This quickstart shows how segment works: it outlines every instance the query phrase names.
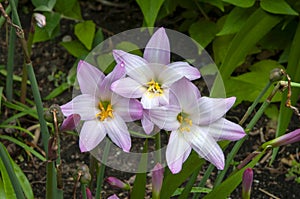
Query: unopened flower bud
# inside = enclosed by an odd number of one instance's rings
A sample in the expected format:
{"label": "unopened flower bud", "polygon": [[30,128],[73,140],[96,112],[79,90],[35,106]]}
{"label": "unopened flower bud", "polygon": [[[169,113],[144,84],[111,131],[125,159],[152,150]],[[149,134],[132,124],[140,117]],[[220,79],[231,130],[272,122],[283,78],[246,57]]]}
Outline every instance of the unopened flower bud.
{"label": "unopened flower bud", "polygon": [[269,145],[271,145],[273,147],[279,147],[279,146],[291,144],[296,142],[300,141],[300,129],[297,129],[291,132],[276,138],[263,144],[262,147],[263,148],[264,148]]}
{"label": "unopened flower bud", "polygon": [[39,13],[34,13],[34,18],[36,21],[37,25],[41,28],[42,28],[46,26],[46,17],[43,15]]}
{"label": "unopened flower bud", "polygon": [[282,71],[282,69],[276,68],[272,70],[271,70],[270,74],[269,79],[271,82],[275,82],[281,80],[282,80],[282,79],[284,75]]}
{"label": "unopened flower bud", "polygon": [[242,183],[242,199],[250,199],[252,183],[253,183],[253,170],[251,168],[247,168],[244,172],[243,174]]}
{"label": "unopened flower bud", "polygon": [[115,177],[108,177],[106,180],[110,185],[114,187],[119,188],[126,190],[130,190],[130,185],[126,183],[125,183],[117,178]]}
{"label": "unopened flower bud", "polygon": [[73,177],[74,177],[75,180],[79,178],[80,176],[80,183],[84,184],[88,184],[91,180],[91,175],[89,171],[89,167],[86,165],[84,164],[80,166],[77,170]]}
{"label": "unopened flower bud", "polygon": [[86,191],[87,199],[93,199],[92,193],[91,192],[89,188],[86,188]]}
{"label": "unopened flower bud", "polygon": [[52,105],[51,105],[49,109],[44,112],[44,117],[47,122],[53,123],[54,121],[54,113],[56,118],[56,119],[58,123],[62,123],[64,119],[64,116],[59,105],[55,104],[54,104]]}
{"label": "unopened flower bud", "polygon": [[74,130],[79,123],[81,118],[80,115],[76,114],[71,114],[73,115],[69,115],[63,122],[60,128],[61,132],[67,131],[70,130]]}
{"label": "unopened flower bud", "polygon": [[160,198],[160,193],[162,185],[164,174],[164,169],[161,164],[157,163],[153,169],[152,172],[152,195],[153,199]]}

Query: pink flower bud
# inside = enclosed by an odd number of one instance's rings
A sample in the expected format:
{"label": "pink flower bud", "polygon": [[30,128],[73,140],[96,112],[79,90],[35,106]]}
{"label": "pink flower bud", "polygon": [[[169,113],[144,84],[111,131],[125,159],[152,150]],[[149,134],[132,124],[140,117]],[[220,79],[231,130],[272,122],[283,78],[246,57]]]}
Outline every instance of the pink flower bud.
{"label": "pink flower bud", "polygon": [[46,17],[43,15],[39,13],[34,13],[34,18],[36,21],[37,25],[41,28],[42,28],[46,26]]}
{"label": "pink flower bud", "polygon": [[157,163],[153,169],[152,172],[152,196],[154,199],[156,198],[160,198],[160,193],[162,185],[164,175],[164,169],[160,163]]}
{"label": "pink flower bud", "polygon": [[89,188],[86,188],[86,191],[87,199],[93,199],[92,193],[91,192]]}
{"label": "pink flower bud", "polygon": [[108,197],[108,199],[119,199],[119,197],[115,194],[113,195]]}
{"label": "pink flower bud", "polygon": [[247,168],[244,172],[243,174],[242,183],[242,198],[245,199],[250,199],[251,190],[253,179],[253,170],[251,168]]}
{"label": "pink flower bud", "polygon": [[60,128],[60,129],[62,132],[70,130],[74,130],[79,123],[81,118],[80,115],[76,114],[71,114],[73,115],[68,116],[63,122]]}
{"label": "pink flower bud", "polygon": [[291,132],[274,139],[263,144],[262,147],[264,148],[270,145],[273,147],[279,147],[279,146],[291,144],[296,142],[300,141],[300,129],[297,129]]}
{"label": "pink flower bud", "polygon": [[126,190],[130,190],[130,188],[129,184],[125,183],[117,178],[115,177],[108,177],[106,180],[110,185],[114,187],[119,188]]}

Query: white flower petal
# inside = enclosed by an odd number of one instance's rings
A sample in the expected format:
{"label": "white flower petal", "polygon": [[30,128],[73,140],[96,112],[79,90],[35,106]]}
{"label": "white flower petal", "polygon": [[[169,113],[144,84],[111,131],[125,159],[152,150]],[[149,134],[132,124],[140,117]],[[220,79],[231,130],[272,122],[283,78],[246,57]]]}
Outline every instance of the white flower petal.
{"label": "white flower petal", "polygon": [[224,116],[227,111],[231,108],[235,101],[235,97],[225,98],[216,98],[202,97],[198,99],[198,101],[197,105],[194,110],[196,110],[191,114],[191,118],[195,124],[202,126],[208,125],[214,122]]}
{"label": "white flower petal", "polygon": [[142,95],[141,102],[142,104],[145,109],[150,109],[154,107],[158,107],[159,105],[159,97],[157,96],[153,96],[153,94],[147,91]]}
{"label": "white flower petal", "polygon": [[100,121],[96,120],[85,121],[81,129],[79,137],[79,144],[81,151],[81,152],[90,151],[96,147],[103,139],[106,135],[106,133],[105,129],[103,125]]}
{"label": "white flower petal", "polygon": [[191,151],[191,147],[190,146],[183,136],[181,132],[176,131],[172,131],[172,132],[169,139],[166,151],[166,158],[167,164],[172,173],[175,174],[181,171],[182,165],[185,162],[189,155]]}
{"label": "white flower petal", "polygon": [[115,114],[114,113],[114,118],[109,120],[104,121],[103,124],[104,125],[108,135],[112,141],[113,142],[118,146],[124,150],[122,151],[128,152],[130,152],[129,151],[131,147],[131,140],[129,132],[127,127],[124,121],[119,115]]}
{"label": "white flower petal", "polygon": [[77,78],[82,94],[88,94],[96,96],[99,96],[99,87],[105,76],[99,69],[84,61],[80,60],[78,64],[77,71]]}
{"label": "white flower petal", "polygon": [[159,96],[158,97],[159,105],[161,106],[170,104],[169,103],[169,88],[164,88],[163,90],[163,94]]}
{"label": "white flower petal", "polygon": [[144,114],[142,120],[141,118],[141,123],[144,130],[147,135],[151,134],[154,128],[154,126],[153,122],[151,122],[149,118]]}
{"label": "white flower petal", "polygon": [[79,114],[81,118],[81,120],[90,120],[95,118],[95,116],[99,111],[98,107],[97,109],[98,103],[98,101],[92,96],[87,94],[84,94],[76,96],[72,101],[71,101],[61,106],[62,111],[65,116],[68,116],[72,114]]}
{"label": "white flower petal", "polygon": [[238,140],[242,138],[246,135],[244,130],[241,126],[230,121],[224,118],[222,118],[207,126],[199,127],[202,129],[210,135],[216,140],[218,141],[221,140],[227,140],[234,141]]}
{"label": "white flower petal", "polygon": [[127,77],[116,81],[111,85],[111,90],[116,93],[124,97],[131,98],[140,98],[147,90],[144,86],[131,78]]}
{"label": "white flower petal", "polygon": [[166,65],[170,63],[170,47],[169,40],[164,28],[159,28],[152,36],[146,46],[144,53],[144,57],[148,62],[153,63],[158,63]]}
{"label": "white flower petal", "polygon": [[171,131],[175,130],[179,128],[180,124],[177,119],[177,117],[180,112],[181,111],[179,107],[175,106],[160,106],[162,107],[157,107],[150,109],[146,112],[143,114],[147,114],[147,117],[150,118],[151,121],[161,129],[168,130],[166,131]]}
{"label": "white flower petal", "polygon": [[164,87],[169,87],[175,82],[183,77],[180,73],[176,72],[175,70],[170,67],[164,67],[164,70],[160,70],[159,76],[158,77],[158,81],[161,82],[163,88]]}
{"label": "white flower petal", "polygon": [[197,68],[190,65],[186,62],[172,62],[174,63],[170,63],[167,67],[169,67],[173,69],[181,75],[185,77],[190,80],[194,80],[200,78],[201,76],[199,70]]}
{"label": "white flower petal", "polygon": [[190,127],[190,131],[186,132],[182,132],[186,140],[195,151],[203,158],[215,165],[218,169],[222,170],[224,168],[225,160],[224,155],[222,150],[212,136],[205,132],[200,128],[197,126],[193,125]]}
{"label": "white flower petal", "polygon": [[126,122],[130,122],[141,119],[143,114],[143,109],[142,105],[139,101],[135,99],[132,99],[120,97],[115,98],[114,95],[112,100],[113,110]]}

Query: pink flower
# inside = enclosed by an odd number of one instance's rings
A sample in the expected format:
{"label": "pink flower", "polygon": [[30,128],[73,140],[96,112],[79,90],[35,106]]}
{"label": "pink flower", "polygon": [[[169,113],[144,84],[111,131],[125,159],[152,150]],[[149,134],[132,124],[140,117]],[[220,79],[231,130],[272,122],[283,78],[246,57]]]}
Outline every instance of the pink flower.
{"label": "pink flower", "polygon": [[244,172],[243,174],[242,183],[242,198],[245,199],[250,199],[251,189],[253,181],[253,170],[251,168],[247,168]]}
{"label": "pink flower", "polygon": [[130,190],[130,188],[129,184],[125,183],[117,178],[115,177],[108,177],[106,180],[109,184],[117,188],[123,189],[126,190]]}
{"label": "pink flower", "polygon": [[81,129],[79,137],[79,143],[81,151],[89,151],[95,148],[103,139],[107,134],[112,141],[126,152],[130,151],[131,145],[131,139],[125,122],[133,121],[141,118],[142,114],[142,106],[137,100],[125,98],[115,94],[110,89],[110,87],[113,82],[125,76],[125,71],[124,64],[122,63],[117,64],[113,71],[106,76],[98,69],[84,61],[80,61],[77,70],[77,77],[80,88],[82,94],[77,96],[71,101],[61,107],[63,114],[68,117],[73,114],[80,114],[81,120],[85,121]]}
{"label": "pink flower", "polygon": [[300,140],[300,129],[297,129],[291,132],[276,138],[263,144],[262,148],[263,147],[264,148],[269,145],[271,145],[273,147],[278,147],[284,145],[293,144],[291,143],[299,142]]}
{"label": "pink flower", "polygon": [[166,158],[168,166],[172,173],[178,173],[181,169],[183,164],[188,157],[193,148],[200,156],[213,164],[219,169],[224,169],[224,155],[222,150],[216,142],[220,140],[238,140],[246,135],[242,127],[234,123],[229,121],[223,117],[227,111],[231,108],[235,101],[234,97],[224,99],[216,98],[200,97],[199,91],[195,85],[191,83],[188,79],[183,78],[171,85],[170,105],[148,110],[144,112],[145,116],[161,129],[172,130],[166,150]]}
{"label": "pink flower", "polygon": [[160,193],[164,176],[164,169],[161,164],[157,163],[153,169],[152,172],[152,196],[154,199],[156,198],[160,198]]}
{"label": "pink flower", "polygon": [[60,128],[61,132],[73,130],[77,127],[80,122],[81,118],[80,119],[80,115],[76,114],[72,114],[68,116],[63,122]]}

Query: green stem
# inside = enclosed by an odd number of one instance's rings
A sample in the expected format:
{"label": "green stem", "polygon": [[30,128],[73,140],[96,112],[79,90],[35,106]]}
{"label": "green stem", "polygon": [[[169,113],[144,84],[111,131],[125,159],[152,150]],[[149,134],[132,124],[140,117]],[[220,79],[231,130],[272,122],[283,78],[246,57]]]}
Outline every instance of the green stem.
{"label": "green stem", "polygon": [[56,189],[55,189],[57,185],[56,183],[55,176],[56,178],[56,173],[55,169],[54,162],[53,163],[52,161],[47,163],[46,169],[47,173],[46,171],[47,178],[46,183],[46,199],[49,199],[58,198],[57,195]]}
{"label": "green stem", "polygon": [[[204,187],[204,184],[205,186],[207,180],[215,167],[214,166],[213,164],[210,164],[201,180],[198,185],[197,187]],[[195,193],[192,199],[199,199],[201,194],[199,193]]]}
{"label": "green stem", "polygon": [[[0,18],[0,28],[1,28],[6,20],[2,15]],[[5,11],[9,16],[9,14],[11,11],[11,7],[9,4],[5,10]]]}
{"label": "green stem", "polygon": [[155,136],[155,146],[156,154],[155,152],[156,156],[156,161],[157,163],[161,163],[161,150],[160,152],[161,146],[161,138],[160,133],[157,133]]}
{"label": "green stem", "polygon": [[196,169],[191,176],[183,191],[180,195],[178,199],[183,199],[188,198],[189,195],[196,180],[200,170],[202,167],[202,165]]}
{"label": "green stem", "polygon": [[108,140],[107,139],[106,144],[104,150],[104,152],[101,165],[99,169],[98,167],[97,178],[97,183],[96,192],[96,196],[95,198],[99,199],[101,197],[101,193],[104,176],[106,166],[105,165],[106,162],[109,154],[111,142]]}
{"label": "green stem", "polygon": [[86,184],[81,184],[81,189],[82,197],[83,199],[87,199],[86,188]]}
{"label": "green stem", "polygon": [[[293,82],[289,82],[291,83],[291,87],[296,87],[300,88],[300,83]],[[288,85],[288,81],[280,81],[281,86],[282,85],[286,85],[287,86]]]}
{"label": "green stem", "polygon": [[[8,55],[7,68],[6,85],[6,96],[8,101],[12,101],[13,97],[13,79],[14,61],[15,48],[16,34],[16,30],[13,28],[10,29],[9,40]],[[13,15],[13,19],[15,18]]]}

